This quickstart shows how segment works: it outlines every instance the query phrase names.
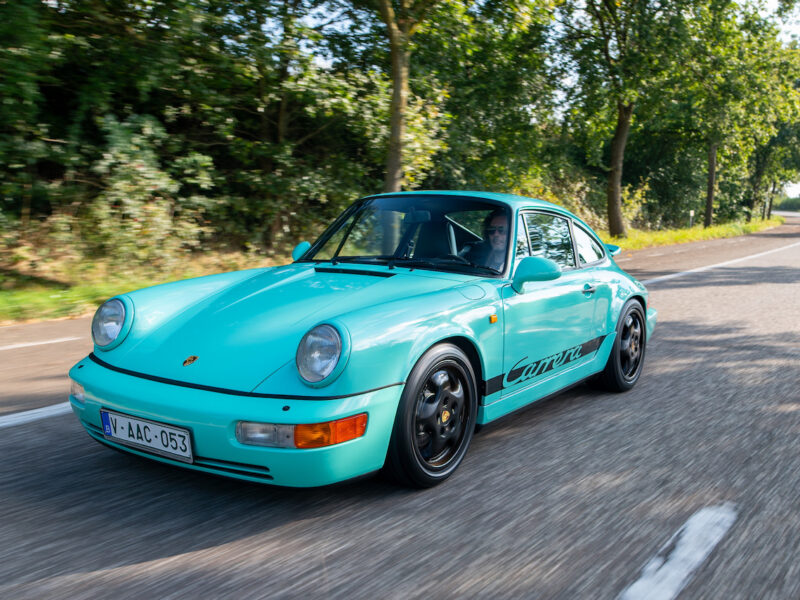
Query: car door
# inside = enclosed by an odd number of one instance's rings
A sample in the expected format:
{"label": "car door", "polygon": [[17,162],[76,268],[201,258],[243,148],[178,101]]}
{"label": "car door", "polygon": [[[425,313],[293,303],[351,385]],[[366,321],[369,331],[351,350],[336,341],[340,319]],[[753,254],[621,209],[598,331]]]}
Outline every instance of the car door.
{"label": "car door", "polygon": [[542,211],[524,211],[520,216],[517,227],[516,251],[518,260],[525,253],[550,259],[561,266],[563,275],[552,281],[527,283],[523,293],[515,292],[511,286],[506,286],[503,291],[505,333],[503,396],[511,395],[563,376],[565,386],[570,384],[569,371],[589,360],[599,344],[596,333],[595,293],[584,269],[579,269],[574,246],[571,219],[558,214]]}
{"label": "car door", "polygon": [[598,238],[580,223],[573,220],[572,229],[576,253],[577,267],[583,278],[585,289],[592,289],[592,295],[594,307],[593,332],[593,337],[603,336],[613,330],[616,321],[609,320],[612,297],[614,287],[620,283],[620,278],[614,271],[609,269],[609,261],[603,244]]}

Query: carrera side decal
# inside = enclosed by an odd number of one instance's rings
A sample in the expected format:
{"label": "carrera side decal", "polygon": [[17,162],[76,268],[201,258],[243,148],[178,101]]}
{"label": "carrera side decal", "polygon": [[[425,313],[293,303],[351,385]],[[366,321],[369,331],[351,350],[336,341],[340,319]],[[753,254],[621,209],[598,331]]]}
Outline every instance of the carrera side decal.
{"label": "carrera side decal", "polygon": [[484,395],[489,395],[504,389],[521,384],[588,355],[598,349],[606,336],[604,335],[579,345],[566,349],[544,358],[538,360],[530,361],[527,356],[516,362],[507,373],[496,376],[484,382]]}

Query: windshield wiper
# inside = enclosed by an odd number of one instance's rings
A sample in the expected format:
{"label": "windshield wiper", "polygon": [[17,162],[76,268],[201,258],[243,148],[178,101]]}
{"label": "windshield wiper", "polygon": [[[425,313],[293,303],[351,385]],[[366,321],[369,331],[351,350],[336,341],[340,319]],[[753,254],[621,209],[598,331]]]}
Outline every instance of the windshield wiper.
{"label": "windshield wiper", "polygon": [[502,274],[502,271],[494,268],[483,265],[479,265],[475,263],[470,262],[470,263],[464,265],[476,269],[498,275]]}
{"label": "windshield wiper", "polygon": [[492,274],[497,275],[501,274],[502,272],[491,267],[477,264],[462,258],[456,258],[443,257],[434,259],[408,258],[393,258],[389,264],[396,264],[404,266],[416,266],[427,267],[440,270],[444,268],[458,267],[478,270]]}
{"label": "windshield wiper", "polygon": [[433,268],[437,268],[441,266],[441,265],[432,261],[418,258],[397,257],[393,257],[390,262],[390,266],[398,265],[405,266],[425,266]]}
{"label": "windshield wiper", "polygon": [[339,256],[328,260],[333,264],[340,263],[373,263],[384,264],[391,260],[391,257],[385,256]]}

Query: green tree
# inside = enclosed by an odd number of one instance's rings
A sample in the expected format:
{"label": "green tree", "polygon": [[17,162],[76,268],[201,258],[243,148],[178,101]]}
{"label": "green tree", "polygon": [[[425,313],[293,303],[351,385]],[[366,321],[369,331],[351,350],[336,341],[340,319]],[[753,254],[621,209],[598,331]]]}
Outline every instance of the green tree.
{"label": "green tree", "polygon": [[[793,86],[793,62],[778,39],[776,27],[756,12],[742,8],[735,2],[728,0],[714,0],[704,5],[697,6],[689,23],[690,41],[685,47],[677,84],[690,100],[693,127],[705,146],[707,155],[707,181],[704,226],[711,226],[717,181],[717,156],[721,147],[736,147],[731,158],[745,165],[755,146],[765,143],[776,131],[776,124],[797,100]],[[747,219],[752,213],[754,197],[751,193]]]}
{"label": "green tree", "polygon": [[38,118],[42,98],[41,89],[49,47],[47,40],[48,22],[40,7],[41,3],[34,0],[0,0],[0,109],[0,197],[2,201],[0,210],[9,210],[20,216],[22,228],[26,229],[29,223],[34,195],[38,193],[39,182],[37,163],[47,156],[48,126]]}
{"label": "green tree", "polygon": [[390,108],[390,133],[386,164],[386,170],[384,182],[384,192],[399,191],[403,184],[403,152],[406,130],[406,117],[409,93],[409,66],[412,49],[411,44],[412,37],[429,15],[431,11],[441,0],[371,0],[385,26],[389,44],[392,88],[392,96]]}
{"label": "green tree", "polygon": [[543,0],[516,0],[498,3],[442,4],[430,20],[431,25],[423,26],[415,39],[415,64],[418,70],[418,81],[424,84],[427,77],[435,76],[436,82],[447,90],[442,109],[451,117],[446,130],[446,146],[438,155],[427,185],[448,188],[472,188],[502,191],[516,190],[524,187],[529,179],[549,179],[553,162],[547,143],[557,134],[554,116],[555,80],[548,67],[547,36],[552,17],[552,6]]}
{"label": "green tree", "polygon": [[570,70],[582,118],[592,121],[591,127],[599,138],[611,135],[606,194],[609,232],[613,235],[625,236],[621,205],[621,187],[625,149],[636,104],[658,93],[658,84],[670,70],[679,49],[686,39],[686,18],[690,0],[632,0],[625,2],[598,0],[566,0],[558,6],[558,39],[562,55],[570,64]]}

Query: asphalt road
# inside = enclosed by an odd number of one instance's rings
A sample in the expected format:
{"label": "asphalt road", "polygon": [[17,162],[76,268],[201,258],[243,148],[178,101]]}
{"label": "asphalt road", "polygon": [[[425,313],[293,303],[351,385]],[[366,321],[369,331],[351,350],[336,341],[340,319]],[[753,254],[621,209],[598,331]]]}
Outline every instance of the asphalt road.
{"label": "asphalt road", "polygon": [[[93,442],[70,414],[0,429],[0,598],[469,598],[613,598],[638,578],[646,562],[701,508],[733,503],[737,520],[690,579],[680,598],[800,598],[800,317],[800,218],[791,218],[783,227],[747,237],[622,253],[619,265],[645,280],[722,263],[727,265],[654,282],[650,287],[660,322],[648,348],[644,375],[632,392],[618,395],[600,393],[583,386],[536,404],[483,429],[456,475],[432,491],[408,491],[376,477],[316,490],[291,490],[233,481],[184,471],[113,452]],[[88,319],[0,327],[0,417],[66,401],[66,369],[89,351]],[[23,348],[19,344],[73,337],[79,339]]]}

